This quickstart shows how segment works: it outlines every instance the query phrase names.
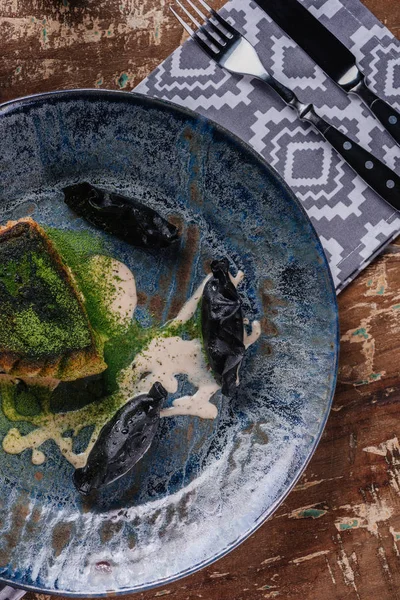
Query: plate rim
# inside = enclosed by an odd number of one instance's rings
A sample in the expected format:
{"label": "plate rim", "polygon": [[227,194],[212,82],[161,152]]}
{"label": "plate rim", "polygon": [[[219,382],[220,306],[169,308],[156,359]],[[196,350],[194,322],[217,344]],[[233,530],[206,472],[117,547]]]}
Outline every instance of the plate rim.
{"label": "plate rim", "polygon": [[259,529],[264,522],[270,518],[291,492],[306,469],[318,446],[330,414],[337,382],[340,340],[339,315],[336,290],[329,264],[320,239],[312,222],[298,198],[280,174],[257,151],[235,134],[225,127],[193,110],[167,100],[152,97],[133,91],[129,92],[107,89],[81,88],[57,90],[27,95],[0,103],[0,119],[16,110],[48,99],[73,100],[93,98],[98,100],[117,99],[121,101],[130,101],[137,98],[142,103],[161,108],[166,107],[193,119],[208,124],[215,130],[223,134],[231,141],[253,157],[282,186],[308,222],[317,247],[324,264],[327,277],[327,283],[331,293],[331,304],[336,332],[334,341],[335,347],[331,350],[334,354],[333,367],[331,377],[331,387],[325,413],[306,460],[298,470],[284,494],[259,516],[252,527],[217,554],[175,575],[130,588],[125,588],[103,593],[65,591],[31,585],[20,584],[12,579],[0,577],[0,582],[26,591],[45,594],[75,598],[99,598],[139,593],[172,583],[189,576],[202,569],[214,563],[232,551],[245,541]]}

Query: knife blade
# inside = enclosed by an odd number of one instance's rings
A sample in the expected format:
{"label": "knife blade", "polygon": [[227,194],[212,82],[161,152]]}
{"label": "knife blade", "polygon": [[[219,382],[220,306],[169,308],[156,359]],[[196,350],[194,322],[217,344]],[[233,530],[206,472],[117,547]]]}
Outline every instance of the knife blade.
{"label": "knife blade", "polygon": [[400,114],[391,106],[376,95],[369,87],[365,76],[357,64],[356,58],[348,48],[337,38],[310,12],[297,0],[254,0],[258,5],[321,67],[330,78],[346,92],[356,94],[361,98],[392,136],[396,143],[400,145]]}

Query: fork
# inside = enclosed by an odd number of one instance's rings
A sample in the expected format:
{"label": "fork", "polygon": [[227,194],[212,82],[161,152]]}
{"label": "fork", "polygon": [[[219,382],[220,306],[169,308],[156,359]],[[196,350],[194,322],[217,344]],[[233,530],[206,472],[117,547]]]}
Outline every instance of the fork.
{"label": "fork", "polygon": [[[176,0],[176,4],[180,7],[196,28],[195,30],[170,6],[171,11],[191,37],[201,48],[205,53],[221,67],[234,74],[245,75],[258,79],[269,85],[284,101],[291,108],[296,111],[299,118],[304,121],[311,123],[323,136],[358,175],[376,192],[395,209],[400,210],[400,177],[393,171],[369,152],[334,126],[318,115],[313,105],[302,103],[293,91],[275,78],[263,65],[257,52],[252,44],[224,18],[207,4],[205,0],[196,0],[209,14],[208,18],[203,12],[192,0],[185,0],[193,12],[185,6],[181,0]],[[198,19],[202,20],[201,24]]]}

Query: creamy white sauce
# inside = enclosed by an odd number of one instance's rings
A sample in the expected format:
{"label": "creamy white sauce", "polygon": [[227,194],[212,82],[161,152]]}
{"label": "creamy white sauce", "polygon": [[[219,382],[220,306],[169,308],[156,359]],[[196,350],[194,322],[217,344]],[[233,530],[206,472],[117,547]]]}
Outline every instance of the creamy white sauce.
{"label": "creamy white sauce", "polygon": [[[211,402],[212,396],[220,389],[205,361],[201,340],[197,339],[188,341],[178,337],[165,337],[161,335],[152,340],[147,348],[137,355],[132,364],[121,372],[119,379],[120,406],[133,397],[147,392],[156,381],[160,382],[170,394],[176,393],[178,386],[177,375],[186,375],[188,380],[198,390],[192,395],[188,395],[175,399],[171,407],[162,410],[161,416],[191,415],[206,419],[216,419],[218,412],[217,407]],[[18,429],[12,427],[3,440],[3,450],[12,454],[18,454],[28,448],[32,448],[32,462],[37,465],[44,463],[45,455],[38,448],[47,440],[52,439],[57,445],[65,458],[77,468],[84,466],[102,428],[109,419],[109,414],[99,405],[96,417],[96,425],[86,450],[78,455],[73,450],[73,438],[62,435],[68,430],[72,430],[74,436],[93,421],[93,407],[90,405],[82,409],[61,414],[50,415],[33,431],[26,435],[21,435]],[[91,260],[94,279],[107,277],[109,282],[115,282],[115,290],[107,300],[110,309],[123,324],[130,320],[137,304],[137,296],[135,278],[128,268],[117,260],[99,256]],[[181,309],[175,319],[166,325],[185,323],[192,318],[201,299],[205,285],[212,275],[208,275]],[[261,327],[259,321],[253,321],[250,335],[245,331],[244,341],[246,348],[257,341],[261,333]],[[238,286],[245,276],[240,270],[235,277],[230,275],[233,285]]]}
{"label": "creamy white sauce", "polygon": [[243,280],[245,276],[244,272],[240,270],[239,269],[236,276],[234,276],[230,273],[229,272],[229,276],[234,286],[237,288],[239,285]]}
{"label": "creamy white sauce", "polygon": [[19,454],[25,450],[32,449],[32,463],[36,465],[44,464],[46,458],[45,454],[38,449],[46,440],[53,440],[59,448],[63,456],[76,468],[82,467],[86,464],[87,458],[97,438],[102,426],[108,421],[110,415],[104,415],[104,421],[100,424],[98,424],[85,451],[78,454],[73,451],[73,438],[69,437],[63,437],[63,433],[69,429],[72,430],[74,435],[77,435],[83,426],[79,426],[79,421],[85,422],[85,409],[81,409],[83,410],[70,412],[65,415],[54,415],[54,417],[48,419],[45,423],[26,435],[22,435],[17,428],[11,428],[3,440],[3,449],[10,454]]}
{"label": "creamy white sauce", "polygon": [[248,348],[256,342],[259,338],[262,332],[261,325],[260,321],[255,320],[251,325],[251,332],[248,334],[245,328],[244,333],[244,345],[246,349]]}
{"label": "creamy white sauce", "polygon": [[114,315],[122,325],[129,324],[137,305],[137,293],[134,275],[126,265],[115,259],[96,254],[91,260],[89,266],[93,278],[95,282],[97,281],[100,288],[104,287],[104,279],[106,282],[107,292],[104,300],[106,303],[106,309]]}
{"label": "creamy white sauce", "polygon": [[184,305],[176,317],[172,320],[171,324],[185,323],[191,319],[194,315],[196,311],[198,305],[202,297],[205,285],[211,278],[213,274],[209,274],[202,282],[188,301]]}
{"label": "creamy white sauce", "polygon": [[177,337],[158,337],[153,340],[148,348],[137,357],[134,364],[133,375],[136,381],[133,395],[146,393],[156,381],[160,382],[170,394],[176,393],[178,389],[177,374],[186,375],[188,379],[197,389],[196,393],[192,396],[184,396],[175,400],[172,407],[163,410],[161,416],[186,415],[197,416],[206,419],[214,419],[217,415],[217,407],[210,402],[212,397],[219,388],[211,372],[207,367],[204,357],[200,340],[196,339],[190,341]]}
{"label": "creamy white sauce", "polygon": [[[198,339],[186,341],[178,337],[167,338],[159,337],[153,340],[148,348],[136,358],[132,367],[132,373],[126,372],[121,383],[125,389],[129,389],[129,380],[133,377],[137,382],[134,387],[133,396],[147,392],[154,383],[158,380],[169,393],[176,393],[178,386],[177,375],[182,374],[187,375],[188,381],[198,388],[194,395],[185,396],[174,400],[172,407],[165,409],[160,413],[162,417],[181,415],[190,415],[208,419],[216,419],[218,412],[216,406],[211,403],[211,398],[220,388],[205,361],[201,341]],[[168,324],[184,323],[191,319],[195,313],[202,296],[206,284],[213,275],[208,275],[181,309],[176,318]],[[250,335],[244,332],[244,343],[246,348],[255,343],[261,335],[261,324],[257,321],[253,322]],[[235,277],[230,275],[233,284],[237,287],[244,278],[244,273],[240,270]],[[237,386],[240,378],[237,377]]]}
{"label": "creamy white sauce", "polygon": [[[103,425],[109,420],[109,413],[105,411],[103,415],[100,406],[96,426],[85,452],[77,454],[73,450],[73,437],[64,437],[64,431],[72,430],[74,436],[78,435],[82,428],[92,423],[93,406],[89,406],[80,410],[54,415],[46,415],[36,429],[26,435],[21,435],[17,428],[11,428],[3,440],[3,449],[10,454],[19,454],[28,448],[32,449],[32,464],[41,465],[46,459],[45,453],[37,449],[47,440],[53,440],[59,448],[64,457],[77,468],[83,467]],[[100,289],[106,288],[106,293],[104,297],[105,306],[121,325],[128,325],[132,317],[137,304],[137,295],[135,279],[132,273],[127,266],[117,260],[98,255],[92,258],[88,264],[95,286],[97,280]],[[34,384],[47,385],[53,390],[58,384],[59,380],[36,378]],[[25,380],[29,383],[29,379]]]}
{"label": "creamy white sauce", "polygon": [[45,462],[46,458],[45,454],[41,451],[33,448],[32,453],[32,463],[35,465],[39,466],[43,464]]}

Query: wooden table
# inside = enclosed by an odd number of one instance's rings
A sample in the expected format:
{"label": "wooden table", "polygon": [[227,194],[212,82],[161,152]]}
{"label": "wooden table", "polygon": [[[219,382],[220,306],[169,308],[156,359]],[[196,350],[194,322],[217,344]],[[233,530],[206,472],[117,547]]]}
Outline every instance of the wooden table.
{"label": "wooden table", "polygon": [[[321,442],[301,481],[273,517],[247,541],[225,558],[196,574],[177,583],[136,596],[145,600],[165,595],[178,600],[260,600],[266,598],[313,600],[392,600],[400,598],[400,403],[400,245],[393,245],[349,287],[339,297],[342,336],[339,381],[333,409]],[[159,0],[0,0],[0,99],[5,100],[24,95],[60,88],[95,87],[131,89],[182,41],[182,32],[168,12],[168,1]],[[396,35],[400,37],[400,0],[364,0],[366,4]]]}

